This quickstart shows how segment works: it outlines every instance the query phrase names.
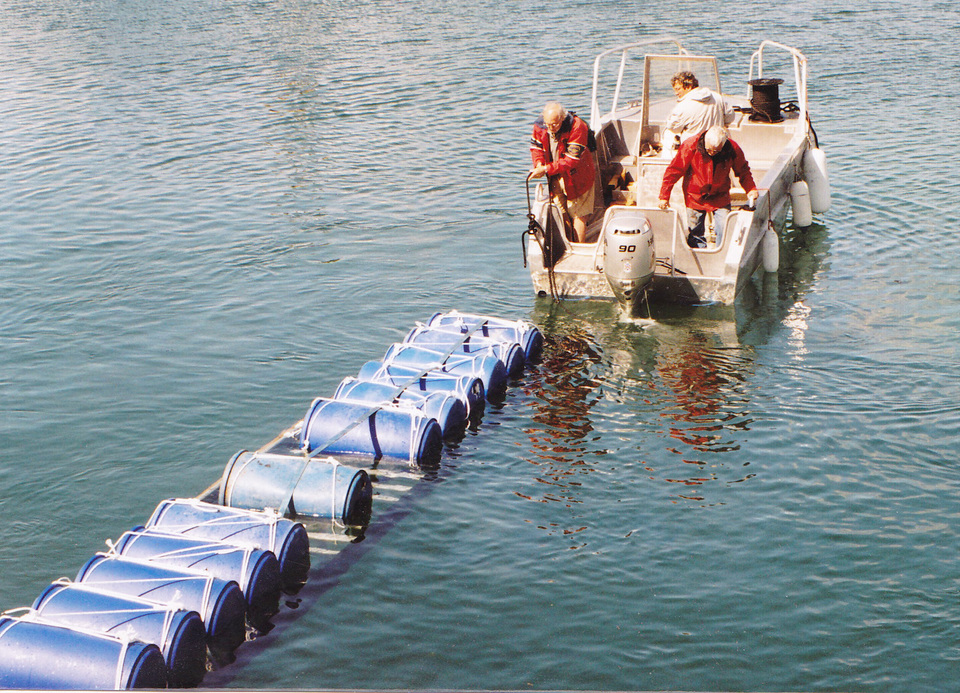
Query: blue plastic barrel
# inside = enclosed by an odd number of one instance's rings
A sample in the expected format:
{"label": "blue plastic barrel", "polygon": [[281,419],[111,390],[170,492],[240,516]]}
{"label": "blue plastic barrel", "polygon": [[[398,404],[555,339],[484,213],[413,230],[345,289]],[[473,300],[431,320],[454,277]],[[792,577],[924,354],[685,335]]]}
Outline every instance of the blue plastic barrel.
{"label": "blue plastic barrel", "polygon": [[528,362],[535,362],[542,354],[543,336],[540,330],[533,324],[523,320],[508,320],[494,317],[471,314],[463,314],[456,311],[445,313],[436,313],[425,324],[431,328],[457,332],[462,334],[478,327],[475,334],[500,340],[511,341],[520,344]]}
{"label": "blue plastic barrel", "polygon": [[128,642],[103,634],[80,631],[53,624],[0,616],[0,688],[13,689],[98,690],[127,690],[137,688],[164,689],[167,683],[167,669],[161,650],[154,644]]}
{"label": "blue plastic barrel", "polygon": [[255,453],[243,450],[234,455],[226,466],[221,480],[219,502],[230,507],[249,508],[276,508],[280,505],[294,514],[332,519],[349,524],[365,524],[369,521],[372,499],[372,485],[366,471],[340,464],[329,458],[313,458],[265,453]]}
{"label": "blue plastic barrel", "polygon": [[278,609],[282,586],[278,560],[271,551],[232,546],[221,542],[191,539],[180,535],[161,533],[154,530],[147,531],[142,528],[135,528],[120,537],[113,549],[116,554],[135,560],[144,561],[195,572],[204,572],[226,580],[235,580],[239,585],[246,599],[248,621],[260,628]]}
{"label": "blue plastic barrel", "polygon": [[143,598],[152,602],[178,607],[198,612],[204,623],[212,649],[230,652],[244,641],[246,606],[244,595],[236,581],[217,578],[211,575],[193,573],[160,565],[130,560],[111,555],[99,554],[89,560],[78,573],[76,581],[101,591]]}
{"label": "blue plastic barrel", "polygon": [[408,460],[423,466],[438,465],[442,449],[442,432],[437,421],[413,410],[340,401],[318,397],[311,404],[306,414],[301,432],[301,443],[305,450],[311,453],[317,452],[371,455],[376,458],[389,457]]}
{"label": "blue plastic barrel", "polygon": [[430,349],[457,354],[478,354],[488,352],[500,359],[506,367],[509,376],[515,378],[521,376],[525,365],[525,354],[519,343],[512,341],[504,341],[480,336],[476,334],[465,336],[456,332],[419,326],[409,332],[402,342],[406,344],[414,344]]}
{"label": "blue plastic barrel", "polygon": [[391,384],[362,381],[356,378],[348,377],[341,381],[333,397],[337,400],[360,402],[369,404],[392,403],[402,406],[409,406],[419,410],[425,415],[438,421],[444,437],[458,429],[467,419],[467,405],[466,400],[451,392],[430,392],[422,393],[416,390],[404,389],[400,390]]}
{"label": "blue plastic barrel", "polygon": [[169,686],[177,688],[194,687],[200,684],[205,674],[207,651],[206,631],[202,620],[198,612],[157,604],[138,598],[99,591],[81,583],[54,583],[46,588],[32,605],[33,614],[42,621],[75,629],[107,634],[123,639],[155,644],[160,648],[167,665]]}
{"label": "blue plastic barrel", "polygon": [[270,512],[256,512],[252,509],[242,509],[204,502],[197,499],[169,499],[161,502],[145,525],[146,529],[156,529],[162,532],[179,534],[196,539],[220,541],[235,546],[271,551],[278,559],[284,592],[295,593],[306,582],[310,565],[309,542],[306,530],[303,525]]}
{"label": "blue plastic barrel", "polygon": [[475,354],[452,354],[448,356],[444,350],[432,349],[418,345],[394,343],[388,349],[383,359],[384,364],[408,367],[417,367],[422,369],[458,375],[466,375],[479,378],[483,383],[487,399],[493,401],[501,399],[506,391],[508,374],[505,364],[497,357],[487,352]]}
{"label": "blue plastic barrel", "polygon": [[452,392],[465,400],[467,404],[467,414],[472,417],[482,413],[484,408],[485,392],[483,383],[479,378],[469,375],[458,375],[437,371],[425,371],[419,367],[411,367],[385,364],[381,361],[369,361],[362,366],[356,379],[368,382],[376,382],[405,387],[406,391],[416,391],[421,393],[440,392]]}

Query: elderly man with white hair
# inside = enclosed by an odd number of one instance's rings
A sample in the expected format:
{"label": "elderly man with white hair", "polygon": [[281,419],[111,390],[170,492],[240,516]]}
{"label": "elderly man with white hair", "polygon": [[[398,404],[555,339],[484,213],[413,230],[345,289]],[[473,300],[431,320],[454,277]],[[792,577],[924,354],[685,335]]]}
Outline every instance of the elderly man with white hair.
{"label": "elderly man with white hair", "polygon": [[743,151],[733,140],[729,139],[727,130],[720,126],[714,126],[698,136],[690,138],[683,142],[665,171],[659,197],[659,208],[668,209],[671,191],[678,180],[683,179],[682,188],[688,215],[688,245],[693,248],[703,248],[707,246],[705,235],[705,223],[712,215],[719,242],[727,212],[731,205],[730,189],[731,185],[730,172],[734,171],[752,206],[759,194]]}
{"label": "elderly man with white hair", "polygon": [[549,102],[544,107],[541,117],[534,125],[530,145],[533,166],[529,174],[529,178],[549,177],[551,194],[557,197],[571,218],[577,242],[586,242],[587,226],[594,211],[595,197],[595,163],[592,149],[595,148],[588,124],[557,102]]}

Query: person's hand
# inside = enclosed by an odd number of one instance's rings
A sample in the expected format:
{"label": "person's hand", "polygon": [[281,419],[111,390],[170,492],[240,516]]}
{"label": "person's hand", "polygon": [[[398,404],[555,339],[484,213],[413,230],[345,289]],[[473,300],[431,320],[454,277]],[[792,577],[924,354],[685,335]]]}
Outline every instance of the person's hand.
{"label": "person's hand", "polygon": [[746,194],[748,200],[749,206],[754,207],[759,194],[759,192],[755,189]]}
{"label": "person's hand", "polygon": [[538,164],[530,171],[528,178],[539,178],[545,175],[547,169],[546,165]]}
{"label": "person's hand", "polygon": [[669,207],[669,201],[665,199],[661,199],[658,201],[658,205],[661,210],[667,210]]}

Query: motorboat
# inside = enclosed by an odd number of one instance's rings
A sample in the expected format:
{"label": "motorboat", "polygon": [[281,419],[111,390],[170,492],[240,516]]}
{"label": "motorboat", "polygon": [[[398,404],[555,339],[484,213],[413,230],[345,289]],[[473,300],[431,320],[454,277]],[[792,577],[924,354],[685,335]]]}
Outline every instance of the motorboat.
{"label": "motorboat", "polygon": [[[539,182],[531,195],[531,179],[527,177],[528,225],[524,254],[535,291],[543,297],[616,299],[630,315],[641,311],[643,302],[732,304],[758,269],[774,273],[778,267],[779,237],[791,209],[794,227],[810,226],[813,214],[827,211],[831,199],[825,159],[809,117],[806,58],[798,49],[764,40],[750,57],[744,96],[723,93],[716,57],[689,53],[676,38],[658,37],[606,50],[594,60],[589,126],[596,142],[597,195],[593,217],[587,228],[586,242],[576,243],[564,210],[549,191],[549,183]],[[707,247],[693,248],[687,245],[687,214],[680,185],[674,186],[668,210],[659,209],[658,200],[664,174],[679,144],[679,137],[667,129],[668,118],[677,100],[671,86],[671,76],[682,70],[694,72],[700,84],[718,93],[734,112],[734,119],[728,126],[729,137],[743,150],[760,194],[752,207],[735,177],[731,183],[731,208],[723,224],[707,233]],[[789,99],[780,99],[780,85],[791,90]]]}

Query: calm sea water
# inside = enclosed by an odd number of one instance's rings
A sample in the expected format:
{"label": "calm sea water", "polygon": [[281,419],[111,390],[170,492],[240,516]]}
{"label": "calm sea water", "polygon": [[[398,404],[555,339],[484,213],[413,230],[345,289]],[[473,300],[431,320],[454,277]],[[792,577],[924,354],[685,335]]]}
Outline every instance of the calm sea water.
{"label": "calm sea water", "polygon": [[[955,202],[960,199],[958,9],[947,1],[655,3],[418,2],[9,0],[0,5],[0,211],[0,609],[28,605],[52,578],[68,575],[167,497],[196,494],[217,478],[237,449],[258,447],[302,416],[308,405],[435,311],[455,309],[533,320],[547,335],[546,357],[445,456],[441,472],[376,517],[368,539],[317,565],[297,609],[285,609],[272,632],[238,650],[238,661],[208,676],[204,685],[243,688],[376,688],[942,691],[953,688],[960,668],[960,365],[960,247]],[[556,98],[586,115],[592,57],[605,48],[660,32],[679,35],[690,49],[718,55],[727,90],[744,93],[748,55],[765,37],[800,47],[810,60],[811,115],[831,168],[834,207],[804,234],[788,233],[780,276],[756,285],[734,310],[661,308],[654,324],[621,323],[608,303],[535,300],[520,256],[528,130],[543,101]]]}

